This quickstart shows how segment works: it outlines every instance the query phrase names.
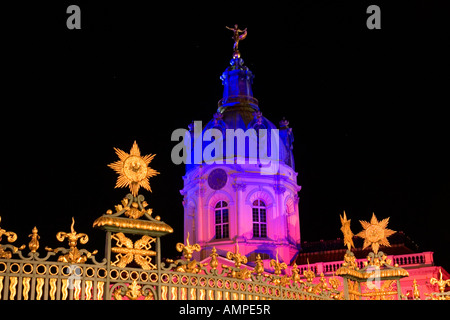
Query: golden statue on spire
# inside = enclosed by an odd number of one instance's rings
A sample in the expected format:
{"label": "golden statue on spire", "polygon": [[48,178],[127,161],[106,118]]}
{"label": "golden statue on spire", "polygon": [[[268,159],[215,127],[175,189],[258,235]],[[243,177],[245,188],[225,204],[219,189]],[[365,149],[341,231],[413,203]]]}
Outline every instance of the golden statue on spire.
{"label": "golden statue on spire", "polygon": [[226,27],[226,28],[234,32],[233,38],[234,42],[234,44],[233,48],[234,52],[233,56],[234,58],[238,58],[240,57],[240,53],[238,49],[238,47],[239,41],[243,40],[246,38],[247,34],[247,29],[246,27],[243,31],[239,29],[237,24],[235,24],[233,29],[227,26]]}

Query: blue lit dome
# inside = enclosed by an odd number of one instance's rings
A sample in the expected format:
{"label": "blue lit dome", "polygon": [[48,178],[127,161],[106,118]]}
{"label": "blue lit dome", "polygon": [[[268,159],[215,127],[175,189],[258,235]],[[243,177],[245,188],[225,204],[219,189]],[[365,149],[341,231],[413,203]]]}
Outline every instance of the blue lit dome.
{"label": "blue lit dome", "polygon": [[[218,129],[223,133],[224,141],[224,155],[226,152],[225,129],[241,129],[245,131],[252,128],[258,131],[258,129],[266,129],[269,135],[268,141],[270,141],[270,129],[279,129],[280,142],[279,145],[279,157],[282,162],[294,169],[294,162],[292,152],[292,146],[293,138],[292,129],[288,127],[288,121],[284,120],[280,121],[280,127],[275,126],[272,122],[262,115],[258,105],[258,100],[253,97],[252,84],[254,76],[250,70],[244,65],[244,61],[240,57],[234,56],[230,62],[230,66],[224,71],[220,78],[224,87],[223,97],[218,103],[218,108],[212,119],[202,128],[202,133],[209,129]],[[193,164],[186,164],[186,172],[190,171],[198,165]],[[203,150],[212,142],[203,140],[202,145]],[[191,133],[194,129],[193,126],[190,126]]]}

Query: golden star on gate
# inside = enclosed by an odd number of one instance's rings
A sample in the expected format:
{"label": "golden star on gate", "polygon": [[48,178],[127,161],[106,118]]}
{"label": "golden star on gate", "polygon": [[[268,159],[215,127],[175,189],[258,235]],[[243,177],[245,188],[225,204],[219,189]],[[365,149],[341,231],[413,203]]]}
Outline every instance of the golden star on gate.
{"label": "golden star on gate", "polygon": [[370,223],[363,221],[359,221],[364,229],[363,231],[359,232],[356,236],[360,237],[364,239],[363,249],[371,245],[374,253],[377,254],[380,245],[390,246],[389,242],[386,238],[397,232],[390,229],[386,228],[389,221],[389,217],[379,222],[378,221],[374,213],[373,214]]}
{"label": "golden star on gate", "polygon": [[133,196],[137,196],[140,186],[151,192],[152,191],[148,179],[160,173],[153,169],[147,166],[152,160],[156,154],[150,154],[145,156],[141,156],[139,148],[135,140],[129,154],[120,149],[114,148],[120,160],[110,164],[108,166],[114,170],[119,174],[115,188],[125,187],[129,187]]}

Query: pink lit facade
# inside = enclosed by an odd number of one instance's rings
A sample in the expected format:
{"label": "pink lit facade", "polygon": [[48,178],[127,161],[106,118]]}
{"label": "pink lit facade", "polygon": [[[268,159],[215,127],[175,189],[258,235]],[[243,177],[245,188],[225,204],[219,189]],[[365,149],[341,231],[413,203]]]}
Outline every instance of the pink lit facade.
{"label": "pink lit facade", "polygon": [[[296,183],[297,173],[291,168],[282,164],[278,173],[271,175],[260,175],[258,165],[206,165],[200,166],[188,173],[184,178],[185,185],[182,191],[184,210],[184,233],[186,238],[189,232],[191,243],[199,243],[203,249],[196,257],[201,260],[209,255],[212,247],[216,247],[218,255],[225,256],[227,251],[234,251],[237,241],[240,253],[246,255],[250,261],[255,259],[255,252],[260,253],[264,259],[275,258],[277,251],[280,260],[289,264],[298,252],[300,241],[300,233],[298,203],[298,192],[301,188]],[[227,178],[224,187],[219,190],[212,189],[208,183],[208,177],[211,172],[219,168],[226,172]]]}

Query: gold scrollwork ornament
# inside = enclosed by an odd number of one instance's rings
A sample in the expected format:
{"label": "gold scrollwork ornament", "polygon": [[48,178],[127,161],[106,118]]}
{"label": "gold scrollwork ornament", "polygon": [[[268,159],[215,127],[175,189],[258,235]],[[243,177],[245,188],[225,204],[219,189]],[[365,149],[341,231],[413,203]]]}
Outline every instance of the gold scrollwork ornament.
{"label": "gold scrollwork ornament", "polygon": [[[17,234],[13,232],[0,228],[0,243],[4,235],[6,237],[8,242],[12,243],[16,241],[17,239]],[[24,246],[20,246],[22,247],[18,248],[14,246],[12,248],[12,252],[11,251],[7,251],[3,248],[1,244],[0,245],[0,258],[10,259],[12,257],[12,253],[18,252],[16,251],[21,250],[26,247]],[[1,215],[0,217],[0,223],[1,221]]]}

